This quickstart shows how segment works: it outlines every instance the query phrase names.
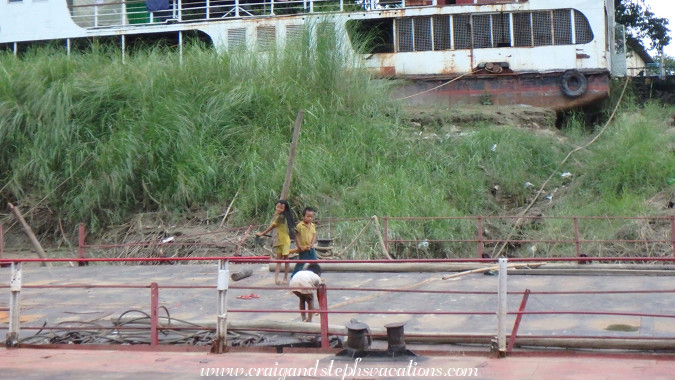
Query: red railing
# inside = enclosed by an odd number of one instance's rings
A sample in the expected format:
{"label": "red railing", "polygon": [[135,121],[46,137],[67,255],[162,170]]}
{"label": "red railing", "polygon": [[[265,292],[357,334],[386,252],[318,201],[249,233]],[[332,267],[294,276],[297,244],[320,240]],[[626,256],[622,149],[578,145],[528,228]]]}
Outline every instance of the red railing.
{"label": "red railing", "polygon": [[[675,257],[675,216],[635,217],[570,217],[522,216],[473,216],[469,217],[383,217],[381,240],[384,250],[393,253],[400,247],[414,251],[423,244],[454,245],[442,251],[421,253],[426,256],[451,258],[484,257],[487,248],[491,247],[490,257],[505,255],[534,257],[543,256],[562,257],[613,257],[617,261],[627,260],[624,257],[636,257],[628,261],[660,261],[660,257],[666,256]],[[200,248],[215,248],[230,247],[235,255],[249,255],[244,248],[253,231],[262,227],[252,225],[241,227],[220,229],[204,233],[173,236],[164,239],[115,244],[86,244],[87,231],[83,223],[78,227],[78,241],[77,258],[84,259],[91,256],[92,251],[111,251],[121,248],[150,248],[154,249],[191,247]],[[592,227],[607,222],[611,231],[621,228],[628,230],[634,227],[630,223],[660,224],[659,236],[632,239],[620,238],[600,238],[586,235],[595,234]],[[339,236],[333,231],[339,223],[351,225],[355,223],[368,221],[374,218],[322,219],[316,222],[320,238],[324,235],[332,236],[336,246],[350,247],[351,243],[343,236]],[[517,233],[508,233],[512,226],[525,221],[543,223],[560,222],[569,234],[560,231],[559,236],[539,236],[528,231]],[[514,254],[498,249],[509,244],[514,245],[550,246],[549,251],[543,254],[519,251]],[[443,230],[432,232],[427,236],[414,236],[423,234],[424,228],[419,225],[432,223],[447,223],[444,227],[450,230],[461,222],[465,227],[453,232],[448,231],[445,239]],[[237,241],[220,241],[216,242],[200,241],[201,238],[217,239],[221,234],[231,234]],[[0,259],[7,257],[4,239],[4,227],[0,224]],[[605,248],[625,244],[620,255]],[[648,253],[639,253],[638,248],[650,247]],[[494,224],[500,225],[502,231],[495,231]],[[490,236],[485,236],[486,227],[489,228]],[[619,228],[613,225],[619,221]],[[649,260],[639,258],[646,256]],[[367,249],[367,243],[362,249]]]}
{"label": "red railing", "polygon": [[[396,305],[391,308],[371,307],[364,309],[330,309],[330,293],[348,291],[354,293],[362,292],[413,293],[424,295],[469,295],[473,297],[502,297],[523,295],[518,310],[505,311],[504,315],[516,316],[510,334],[503,333],[503,338],[508,337],[508,345],[503,352],[510,352],[518,341],[525,339],[528,343],[538,339],[558,340],[573,339],[616,340],[620,338],[629,342],[615,347],[633,347],[638,340],[645,345],[653,344],[654,349],[671,349],[675,343],[675,336],[655,336],[649,337],[594,335],[567,335],[551,326],[551,335],[543,335],[519,337],[518,332],[525,316],[548,315],[612,316],[675,319],[675,314],[666,312],[647,312],[639,302],[632,301],[640,309],[619,311],[590,309],[586,306],[579,309],[568,310],[557,308],[553,310],[526,310],[528,299],[533,296],[589,295],[642,295],[661,294],[666,295],[675,294],[675,289],[581,290],[552,291],[548,290],[541,291],[526,289],[521,292],[506,292],[505,287],[496,291],[478,291],[388,288],[374,287],[370,288],[330,287],[323,285],[318,288],[318,309],[314,311],[319,313],[321,349],[329,349],[329,335],[345,335],[341,333],[329,331],[329,316],[342,314],[359,315],[428,315],[447,316],[451,315],[494,316],[496,310],[438,310],[427,308],[416,310],[392,310]],[[22,289],[71,289],[114,288],[135,290],[141,288],[150,289],[149,313],[150,318],[149,337],[149,346],[155,348],[160,345],[159,333],[169,329],[179,330],[181,327],[170,327],[159,322],[160,289],[207,289],[224,290],[215,286],[197,286],[163,285],[153,281],[148,285],[110,284],[105,285],[89,284],[63,284],[41,285],[21,284],[21,263],[45,261],[55,262],[74,261],[70,259],[25,259],[13,261],[12,276],[9,287],[11,300],[9,309],[11,320],[6,340],[10,346],[18,342],[20,293]],[[198,257],[186,258],[90,259],[76,259],[76,261],[113,262],[123,261],[142,262],[174,260],[192,261],[217,260],[226,267],[228,262],[239,263],[268,263],[285,262],[259,257],[231,257],[215,258]],[[434,337],[445,337],[454,342],[466,342],[487,345],[495,336],[490,334],[451,334],[447,332],[437,332]],[[283,314],[298,313],[298,309],[262,308],[226,308],[225,313]],[[225,308],[227,304],[227,289],[275,291],[287,291],[291,288],[254,286],[224,285]],[[452,263],[463,262],[494,263],[494,260],[466,259],[460,260],[435,259],[431,260],[400,260],[401,263],[425,262]],[[22,330],[85,330],[93,327],[22,326]],[[500,259],[500,281],[506,281],[505,259]],[[337,260],[330,262],[345,263],[374,262],[369,260]],[[539,261],[568,261],[576,258],[559,258]],[[409,338],[422,338],[423,334],[408,333]],[[257,329],[261,331],[285,331],[281,329]],[[140,330],[134,327],[118,327],[118,329]],[[675,258],[662,258],[662,261],[673,262]],[[513,261],[528,262],[532,259],[519,259]],[[320,262],[329,268],[326,262],[309,260],[308,262]],[[202,329],[215,330],[211,327],[197,326]],[[309,328],[304,333],[317,333]],[[375,260],[382,263],[391,262],[387,260]],[[377,337],[383,333],[372,333]],[[113,267],[109,270],[123,270]],[[183,327],[193,330],[197,327]]]}

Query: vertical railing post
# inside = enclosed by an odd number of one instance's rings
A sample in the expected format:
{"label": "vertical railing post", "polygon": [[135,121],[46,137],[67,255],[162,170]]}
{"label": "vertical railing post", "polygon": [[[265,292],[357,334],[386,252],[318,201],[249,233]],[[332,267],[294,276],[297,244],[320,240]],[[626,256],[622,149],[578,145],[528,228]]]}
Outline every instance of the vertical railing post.
{"label": "vertical railing post", "polygon": [[482,258],[483,256],[484,247],[483,238],[483,220],[482,216],[478,216],[477,219],[477,250],[478,258]]}
{"label": "vertical railing post", "polygon": [[576,253],[577,257],[581,257],[580,246],[579,227],[578,222],[578,218],[574,216],[573,221],[574,236]]}
{"label": "vertical railing post", "polygon": [[502,356],[506,353],[506,338],[505,329],[507,309],[507,258],[499,258],[499,271],[498,294],[498,310],[497,314],[498,324],[498,328],[497,339],[499,355]]}
{"label": "vertical railing post", "polygon": [[[85,257],[85,234],[86,234],[84,222],[79,224],[78,233],[78,258],[80,259],[84,259]],[[83,261],[79,261],[77,266],[83,266],[88,265],[88,263]]]}
{"label": "vertical railing post", "polygon": [[321,348],[326,349],[330,347],[330,344],[328,336],[328,316],[327,295],[326,284],[320,284],[317,290],[317,296],[319,305],[320,317],[321,343]]}
{"label": "vertical railing post", "polygon": [[673,256],[675,257],[675,216],[671,216],[670,218],[671,230],[671,240],[673,252]]}
{"label": "vertical railing post", "polygon": [[10,293],[10,298],[9,311],[10,315],[9,324],[9,330],[6,339],[6,347],[13,347],[18,345],[20,325],[20,305],[21,295],[20,295],[22,284],[22,262],[12,263],[11,266]]}
{"label": "vertical railing post", "polygon": [[385,250],[390,253],[389,240],[389,218],[388,216],[384,216],[384,223],[383,221],[384,227],[383,225],[384,231],[384,240]]}
{"label": "vertical railing post", "polygon": [[150,284],[151,294],[150,324],[151,328],[150,335],[150,346],[156,346],[159,344],[158,337],[158,329],[159,325],[158,316],[159,300],[158,287],[157,283],[154,282]]}
{"label": "vertical railing post", "polygon": [[216,338],[212,352],[217,353],[222,353],[226,352],[227,346],[227,292],[229,285],[229,279],[230,275],[227,260],[219,260],[219,264],[217,283],[217,315]]}

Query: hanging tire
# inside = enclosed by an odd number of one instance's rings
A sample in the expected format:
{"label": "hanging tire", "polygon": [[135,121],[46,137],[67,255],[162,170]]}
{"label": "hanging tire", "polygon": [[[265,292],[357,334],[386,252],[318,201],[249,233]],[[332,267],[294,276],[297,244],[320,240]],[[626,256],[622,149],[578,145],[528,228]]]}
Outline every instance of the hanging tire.
{"label": "hanging tire", "polygon": [[561,89],[564,95],[574,98],[582,95],[586,92],[588,83],[586,78],[583,74],[576,70],[568,70],[562,74],[561,79]]}

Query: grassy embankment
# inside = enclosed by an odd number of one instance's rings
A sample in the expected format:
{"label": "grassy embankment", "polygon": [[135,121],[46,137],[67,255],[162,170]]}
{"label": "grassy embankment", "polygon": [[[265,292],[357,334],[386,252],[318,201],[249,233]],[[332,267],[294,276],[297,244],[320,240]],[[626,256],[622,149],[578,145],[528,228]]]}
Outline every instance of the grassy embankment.
{"label": "grassy embankment", "polygon": [[[668,188],[667,180],[675,177],[675,155],[669,149],[665,129],[673,108],[651,103],[643,108],[628,101],[599,141],[559,167],[567,152],[591,139],[593,133],[574,120],[561,132],[562,138],[513,127],[497,127],[483,123],[461,133],[433,139],[420,139],[398,104],[390,99],[388,84],[371,78],[336,48],[329,35],[317,50],[299,46],[275,53],[265,61],[243,51],[222,55],[194,46],[187,49],[181,65],[175,52],[156,50],[138,51],[123,64],[117,52],[102,51],[68,56],[55,49],[43,49],[22,56],[0,55],[0,197],[41,215],[52,217],[42,232],[56,231],[57,220],[72,234],[80,221],[95,232],[125,221],[135,213],[161,211],[179,217],[187,211],[206,210],[213,218],[221,214],[235,194],[239,192],[230,224],[266,223],[284,180],[293,122],[298,109],[306,109],[290,199],[296,210],[308,204],[319,208],[321,217],[496,215],[506,211],[489,193],[495,184],[512,199],[512,206],[522,206],[530,200],[534,189],[523,186],[528,181],[538,188],[551,173],[555,173],[545,192],[554,196],[546,208],[545,215],[651,215],[656,212],[644,204],[646,199]],[[438,222],[391,224],[391,236],[409,239],[474,238],[475,222]],[[568,234],[569,223],[551,221],[525,233],[540,237]],[[428,256],[472,255],[474,247],[442,247]],[[616,226],[603,225],[588,233],[597,238],[610,236]],[[555,194],[551,191],[563,188],[562,172],[571,172],[574,180]],[[361,226],[343,226],[345,236],[354,236]],[[371,247],[377,241],[372,237],[360,247]]]}

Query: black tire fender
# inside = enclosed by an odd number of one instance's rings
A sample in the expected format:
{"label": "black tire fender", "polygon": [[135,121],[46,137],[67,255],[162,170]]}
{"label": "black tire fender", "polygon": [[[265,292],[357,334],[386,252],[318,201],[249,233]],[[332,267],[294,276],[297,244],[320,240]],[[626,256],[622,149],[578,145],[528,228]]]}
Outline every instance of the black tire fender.
{"label": "black tire fender", "polygon": [[563,73],[561,77],[561,89],[564,95],[575,98],[581,96],[586,92],[588,84],[587,78],[583,74],[576,70],[568,70]]}

